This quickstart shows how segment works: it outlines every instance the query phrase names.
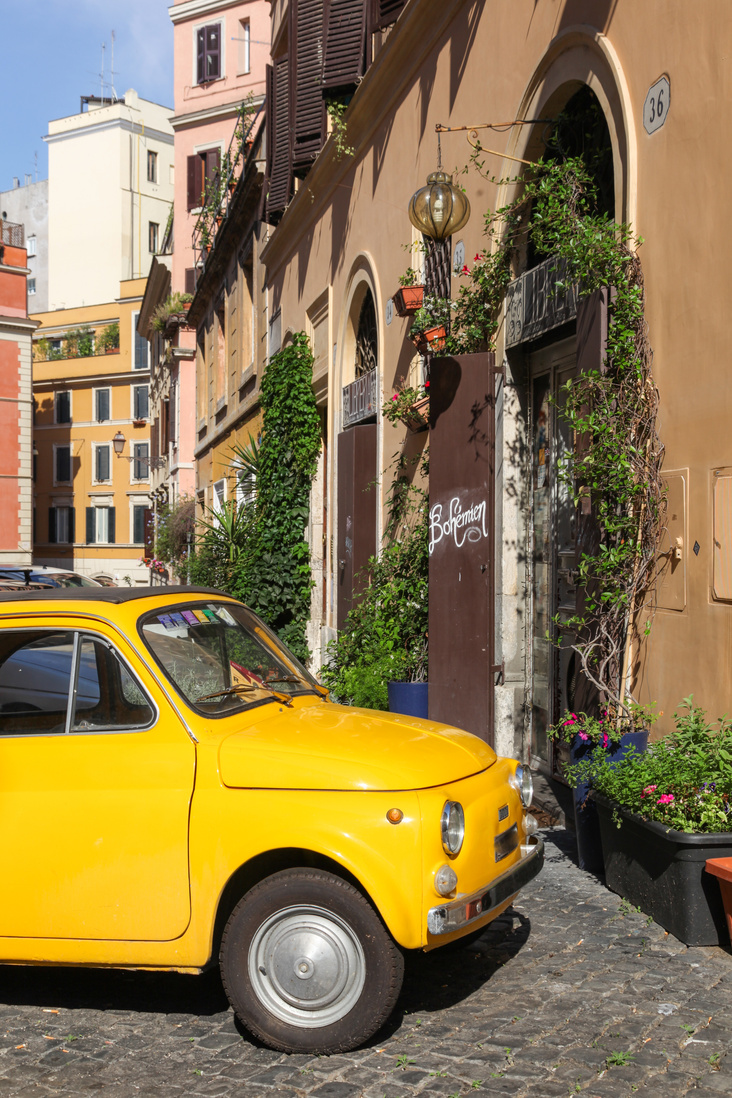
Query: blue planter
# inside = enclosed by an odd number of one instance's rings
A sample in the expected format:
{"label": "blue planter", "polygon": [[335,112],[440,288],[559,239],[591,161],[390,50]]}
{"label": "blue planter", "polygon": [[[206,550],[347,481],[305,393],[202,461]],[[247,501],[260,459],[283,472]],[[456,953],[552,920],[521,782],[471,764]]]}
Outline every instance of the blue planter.
{"label": "blue planter", "polygon": [[[605,870],[599,821],[594,799],[590,795],[590,783],[581,781],[574,790],[574,814],[579,866],[582,869],[595,874],[604,874]],[[624,758],[632,745],[638,753],[646,751],[648,740],[648,730],[638,732],[626,733],[621,738],[620,743],[605,751],[610,762],[619,762]],[[570,745],[570,761],[574,763],[590,756],[594,748],[594,744],[583,742],[576,735]]]}
{"label": "blue planter", "polygon": [[428,684],[412,682],[387,682],[389,712],[427,719],[428,715]]}

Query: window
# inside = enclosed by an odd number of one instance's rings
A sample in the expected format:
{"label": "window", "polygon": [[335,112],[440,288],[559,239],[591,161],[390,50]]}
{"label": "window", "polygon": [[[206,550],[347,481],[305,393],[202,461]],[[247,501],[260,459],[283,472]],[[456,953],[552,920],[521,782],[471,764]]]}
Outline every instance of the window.
{"label": "window", "polygon": [[97,389],[95,393],[95,418],[97,422],[107,422],[110,418],[110,388],[104,388],[102,389]]}
{"label": "window", "polygon": [[147,419],[149,415],[149,389],[147,385],[139,385],[133,387],[133,419],[138,420],[143,419]]}
{"label": "window", "polygon": [[248,18],[240,21],[238,44],[238,74],[245,74],[250,72],[250,22]]}
{"label": "window", "polygon": [[88,544],[115,544],[115,508],[107,506],[93,506],[86,509],[86,540]]}
{"label": "window", "polygon": [[195,268],[185,268],[185,292],[192,295],[195,294],[196,285],[195,272]]}
{"label": "window", "polygon": [[96,483],[103,483],[111,480],[110,469],[110,444],[95,444],[94,478]]}
{"label": "window", "polygon": [[73,507],[67,506],[53,506],[49,508],[48,542],[52,544],[60,544],[73,543],[75,539],[75,511]]}
{"label": "window", "polygon": [[132,476],[133,480],[138,480],[149,479],[149,445],[146,441],[145,443],[134,443],[132,448],[133,450],[133,471]]}
{"label": "window", "polygon": [[202,84],[220,78],[222,74],[221,39],[221,23],[216,23],[198,28],[196,35],[196,84]]}
{"label": "window", "polygon": [[133,505],[133,535],[132,540],[134,544],[144,545],[145,541],[146,520],[146,516],[150,513],[148,508],[144,505]]}
{"label": "window", "polygon": [[54,445],[54,484],[65,484],[71,482],[71,447],[67,445]]}
{"label": "window", "polygon": [[149,250],[151,254],[157,254],[158,250],[158,245],[159,223],[149,222],[148,228]]}
{"label": "window", "polygon": [[37,255],[37,239],[35,235],[27,237],[27,256],[32,257]]}
{"label": "window", "polygon": [[213,484],[213,510],[220,513],[224,510],[224,505],[226,497],[226,483],[224,479],[221,479]]}
{"label": "window", "polygon": [[33,277],[29,277],[27,281],[27,292],[29,296],[36,294],[36,279]]}
{"label": "window", "polygon": [[187,207],[188,211],[204,206],[206,191],[213,188],[218,175],[221,158],[221,148],[215,148],[197,152],[187,158]]}
{"label": "window", "polygon": [[132,317],[134,345],[134,369],[139,370],[147,370],[149,367],[149,360],[148,355],[149,345],[147,339],[140,335],[137,329],[137,324],[139,316],[139,312],[135,312]]}
{"label": "window", "polygon": [[55,411],[54,419],[56,424],[67,424],[71,423],[71,394],[69,390],[55,393],[54,403]]}
{"label": "window", "polygon": [[158,154],[154,151],[147,151],[147,182],[158,183]]}

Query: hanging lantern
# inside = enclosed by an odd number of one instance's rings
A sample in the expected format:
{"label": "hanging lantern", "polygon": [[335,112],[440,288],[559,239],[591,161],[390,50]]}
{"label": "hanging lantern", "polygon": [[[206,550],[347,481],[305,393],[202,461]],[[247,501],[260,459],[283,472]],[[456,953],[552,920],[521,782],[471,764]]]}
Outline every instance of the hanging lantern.
{"label": "hanging lantern", "polygon": [[408,209],[410,220],[415,227],[425,235],[437,241],[442,241],[461,229],[468,221],[470,214],[470,204],[464,192],[453,185],[448,175],[439,168],[428,176],[426,185],[418,190],[411,198]]}

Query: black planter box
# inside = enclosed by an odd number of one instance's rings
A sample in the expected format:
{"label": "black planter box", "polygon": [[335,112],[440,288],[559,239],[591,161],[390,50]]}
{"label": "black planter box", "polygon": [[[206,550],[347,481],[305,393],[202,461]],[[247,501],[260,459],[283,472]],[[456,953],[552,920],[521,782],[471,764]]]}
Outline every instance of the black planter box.
{"label": "black planter box", "polygon": [[[607,887],[638,907],[686,945],[728,945],[729,939],[719,884],[716,878],[705,871],[705,861],[709,858],[732,856],[732,833],[702,834],[686,834],[643,819],[624,808],[616,806],[602,795],[594,794],[599,818]],[[623,822],[619,829],[613,820],[613,811],[616,807]]]}

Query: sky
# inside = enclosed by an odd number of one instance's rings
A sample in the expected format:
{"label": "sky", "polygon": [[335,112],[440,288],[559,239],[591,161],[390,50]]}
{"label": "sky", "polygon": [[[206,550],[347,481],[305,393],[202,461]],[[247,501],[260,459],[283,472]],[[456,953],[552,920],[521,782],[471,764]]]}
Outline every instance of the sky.
{"label": "sky", "polygon": [[102,46],[104,42],[105,94],[110,94],[111,32],[115,30],[114,57],[114,87],[119,97],[132,87],[144,98],[173,108],[173,31],[166,0],[0,0],[0,187],[0,191],[11,189],[16,175],[23,185],[26,173],[36,177],[40,180],[48,176],[47,146],[43,140],[50,120],[79,113],[81,95],[101,94]]}

